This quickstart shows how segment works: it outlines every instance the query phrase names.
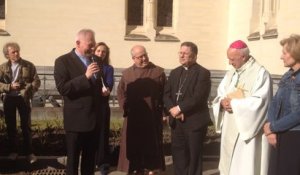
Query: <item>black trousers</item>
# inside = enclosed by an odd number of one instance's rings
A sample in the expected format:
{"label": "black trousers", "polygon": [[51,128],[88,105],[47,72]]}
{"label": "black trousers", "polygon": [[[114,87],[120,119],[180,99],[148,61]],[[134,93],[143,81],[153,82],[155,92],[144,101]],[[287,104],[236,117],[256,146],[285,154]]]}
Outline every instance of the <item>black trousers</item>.
{"label": "black trousers", "polygon": [[78,171],[80,155],[81,155],[81,161],[80,170],[82,175],[92,175],[94,174],[95,164],[95,156],[99,135],[96,130],[92,130],[94,131],[86,132],[66,132],[67,157],[67,161],[66,172],[67,175],[78,175]]}
{"label": "black trousers", "polygon": [[109,105],[107,100],[107,103],[104,103],[103,106],[102,113],[103,117],[103,121],[101,123],[101,127],[100,136],[98,140],[98,145],[96,157],[96,165],[99,167],[104,164],[109,164],[110,162],[110,151],[109,144],[110,126],[110,117],[111,113]]}
{"label": "black trousers", "polygon": [[175,120],[176,124],[175,128],[172,129],[172,147],[171,145],[173,159],[174,169],[175,175],[202,175],[203,168],[202,167],[203,145],[207,130],[207,126],[205,126],[197,130],[192,130],[184,127],[184,123],[180,122],[181,121]]}
{"label": "black trousers", "polygon": [[288,131],[283,133],[279,133],[277,136],[277,143],[276,148],[272,147],[271,148],[269,168],[268,174],[271,175],[300,175],[300,138],[300,131],[296,130],[298,131]]}
{"label": "black trousers", "polygon": [[7,95],[4,100],[3,108],[4,108],[5,121],[7,126],[8,141],[9,147],[10,152],[17,152],[17,138],[16,117],[16,111],[18,110],[20,117],[22,133],[24,141],[24,151],[26,155],[32,153],[32,147],[31,126],[31,108],[29,102],[25,102],[23,97],[19,96],[9,96]]}

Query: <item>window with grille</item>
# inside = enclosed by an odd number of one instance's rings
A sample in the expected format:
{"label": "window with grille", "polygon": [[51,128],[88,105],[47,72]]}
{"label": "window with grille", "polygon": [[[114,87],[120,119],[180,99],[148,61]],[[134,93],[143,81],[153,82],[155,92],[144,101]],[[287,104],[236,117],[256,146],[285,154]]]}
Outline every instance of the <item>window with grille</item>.
{"label": "window with grille", "polygon": [[0,0],[0,19],[5,19],[5,0]]}

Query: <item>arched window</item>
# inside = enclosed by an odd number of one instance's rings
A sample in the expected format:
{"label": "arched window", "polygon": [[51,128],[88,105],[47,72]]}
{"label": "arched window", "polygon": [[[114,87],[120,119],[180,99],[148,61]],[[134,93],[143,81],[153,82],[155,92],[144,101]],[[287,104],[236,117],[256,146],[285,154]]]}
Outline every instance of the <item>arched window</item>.
{"label": "arched window", "polygon": [[142,26],[143,24],[144,5],[144,1],[142,0],[128,0],[128,6],[127,21],[127,25],[133,25]]}
{"label": "arched window", "polygon": [[5,5],[6,0],[0,0],[0,36],[9,36],[9,34],[6,30],[5,32],[5,20],[6,16],[4,15],[6,15],[6,11],[5,7],[6,3]]}
{"label": "arched window", "polygon": [[3,19],[5,19],[5,0],[0,0],[0,20]]}
{"label": "arched window", "polygon": [[265,28],[265,33],[261,36],[265,39],[272,38],[277,38],[278,34],[277,29],[277,16],[279,5],[279,0],[263,0],[264,4],[263,13],[263,20]]}
{"label": "arched window", "polygon": [[150,41],[152,37],[156,41],[180,41],[175,37],[171,35],[174,34],[174,26],[173,22],[174,16],[173,11],[174,13],[174,5],[173,1],[179,1],[177,0],[127,0],[126,3],[127,8],[126,9],[126,29],[125,40],[129,40]]}
{"label": "arched window", "polygon": [[157,26],[164,27],[172,27],[173,15],[173,0],[158,0],[157,3]]}
{"label": "arched window", "polygon": [[260,38],[261,19],[262,13],[261,14],[262,9],[261,0],[253,0],[252,5],[252,13],[250,21],[250,33],[248,37],[248,40],[259,40]]}
{"label": "arched window", "polygon": [[278,34],[277,29],[277,15],[279,7],[279,0],[253,0],[252,7],[252,14],[250,22],[250,33],[248,37],[248,40],[259,40],[262,32],[262,38],[266,39],[273,38],[277,38]]}

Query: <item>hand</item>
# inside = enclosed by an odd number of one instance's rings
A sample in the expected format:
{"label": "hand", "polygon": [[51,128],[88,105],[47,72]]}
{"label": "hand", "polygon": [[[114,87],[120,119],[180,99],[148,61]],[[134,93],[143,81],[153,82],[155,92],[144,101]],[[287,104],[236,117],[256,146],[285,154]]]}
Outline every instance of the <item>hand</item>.
{"label": "hand", "polygon": [[265,136],[266,135],[267,136],[273,133],[270,128],[270,122],[266,122],[268,123],[265,123],[263,128]]}
{"label": "hand", "polygon": [[223,109],[228,112],[230,113],[234,112],[232,111],[231,102],[231,98],[225,98],[221,100],[221,103],[220,103]]}
{"label": "hand", "polygon": [[163,122],[167,122],[168,124],[169,117],[167,116],[163,116],[162,120]]}
{"label": "hand", "polygon": [[180,113],[178,106],[173,106],[175,107],[172,107],[169,111],[172,116],[172,117],[176,118],[176,115],[177,117]]}
{"label": "hand", "polygon": [[174,118],[178,119],[183,122],[185,118],[183,113],[180,114]]}
{"label": "hand", "polygon": [[163,125],[169,125],[169,116],[164,116],[163,115],[162,120]]}
{"label": "hand", "polygon": [[103,86],[101,94],[103,95],[101,96],[109,96],[111,92],[109,89],[110,88],[104,88]]}
{"label": "hand", "polygon": [[270,144],[274,147],[276,148],[277,140],[277,135],[274,133],[270,134],[267,136],[267,139],[269,143]]}
{"label": "hand", "polygon": [[19,90],[20,88],[20,83],[18,82],[13,82],[13,84],[12,82],[10,86],[12,90]]}
{"label": "hand", "polygon": [[94,62],[90,64],[87,68],[85,75],[88,79],[92,79],[90,78],[96,73],[100,71],[100,68],[96,62]]}

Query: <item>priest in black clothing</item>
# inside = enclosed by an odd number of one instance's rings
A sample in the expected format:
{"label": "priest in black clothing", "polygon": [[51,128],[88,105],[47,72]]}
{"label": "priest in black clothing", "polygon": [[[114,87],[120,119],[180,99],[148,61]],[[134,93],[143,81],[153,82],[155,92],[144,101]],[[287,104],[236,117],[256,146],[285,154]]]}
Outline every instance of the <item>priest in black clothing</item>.
{"label": "priest in black clothing", "polygon": [[172,129],[172,154],[173,158],[175,175],[202,175],[202,169],[203,142],[205,138],[208,125],[210,121],[208,105],[207,103],[211,85],[210,76],[210,72],[196,62],[198,50],[197,46],[191,42],[185,42],[181,44],[179,52],[179,58],[180,66],[171,71],[170,75],[164,90],[164,104],[169,114],[169,122]]}

